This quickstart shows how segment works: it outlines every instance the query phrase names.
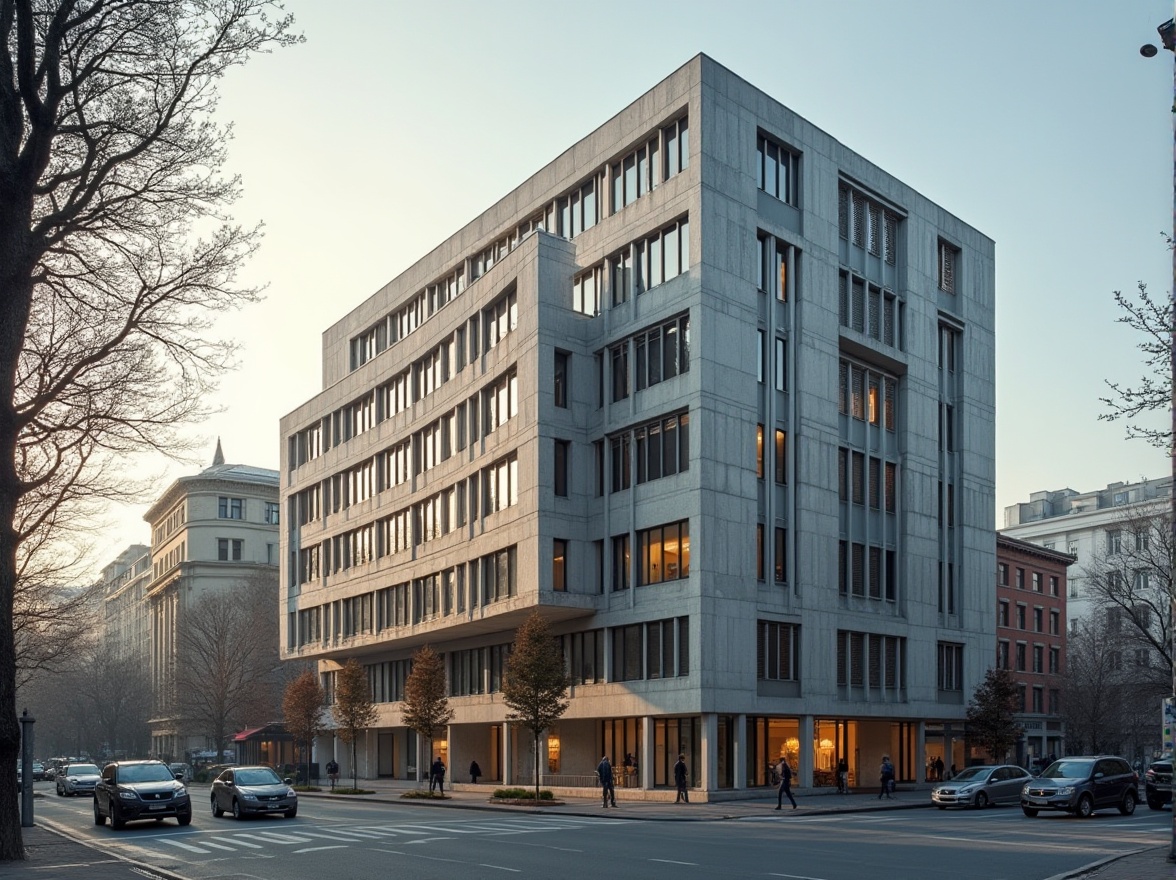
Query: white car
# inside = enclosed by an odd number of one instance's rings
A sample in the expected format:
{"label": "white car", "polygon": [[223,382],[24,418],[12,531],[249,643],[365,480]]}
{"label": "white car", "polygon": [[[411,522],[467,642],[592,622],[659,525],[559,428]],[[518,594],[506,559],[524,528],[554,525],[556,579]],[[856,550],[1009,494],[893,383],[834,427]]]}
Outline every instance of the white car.
{"label": "white car", "polygon": [[100,778],[100,772],[97,766],[91,763],[73,763],[61,768],[55,778],[56,792],[58,796],[74,796],[81,794],[89,796],[93,795],[95,786]]}

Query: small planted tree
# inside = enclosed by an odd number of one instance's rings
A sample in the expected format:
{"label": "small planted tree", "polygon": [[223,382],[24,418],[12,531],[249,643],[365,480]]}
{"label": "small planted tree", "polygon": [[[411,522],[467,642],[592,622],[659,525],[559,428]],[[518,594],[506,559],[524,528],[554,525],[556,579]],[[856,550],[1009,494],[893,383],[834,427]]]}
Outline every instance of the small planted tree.
{"label": "small planted tree", "polygon": [[540,758],[539,744],[541,735],[565,713],[568,707],[566,696],[571,681],[565,670],[563,656],[551,633],[547,622],[536,609],[517,631],[512,651],[507,660],[502,688],[504,702],[511,711],[506,716],[508,721],[531,732],[533,736],[535,757],[535,799],[539,802]]}
{"label": "small planted tree", "polygon": [[453,717],[454,713],[448,702],[444,665],[442,656],[426,645],[413,655],[411,669],[405,683],[404,702],[402,717],[406,726],[415,731],[431,746],[436,732],[449,724]]}
{"label": "small planted tree", "polygon": [[1010,670],[991,667],[987,672],[984,680],[976,689],[967,709],[967,719],[971,740],[982,747],[994,761],[1002,761],[1009,750],[1016,744],[1022,732],[1014,717],[1021,707],[1017,683]]}
{"label": "small planted tree", "polygon": [[352,658],[338,671],[336,678],[335,701],[332,711],[341,738],[351,746],[351,764],[353,775],[353,788],[358,788],[357,761],[357,741],[361,732],[374,724],[377,718],[377,712],[365,671],[356,659]]}
{"label": "small planted tree", "polygon": [[296,738],[301,738],[305,747],[306,783],[310,782],[310,763],[313,740],[324,731],[322,712],[325,702],[325,692],[312,669],[306,669],[296,678],[288,684],[284,692],[282,704],[284,718],[288,728]]}

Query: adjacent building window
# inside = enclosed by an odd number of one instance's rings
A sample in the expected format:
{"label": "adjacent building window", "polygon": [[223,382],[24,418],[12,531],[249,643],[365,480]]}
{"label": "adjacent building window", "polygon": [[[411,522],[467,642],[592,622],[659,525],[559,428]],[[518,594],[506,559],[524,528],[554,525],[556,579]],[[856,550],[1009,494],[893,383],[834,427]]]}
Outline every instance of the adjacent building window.
{"label": "adjacent building window", "polygon": [[630,535],[626,534],[612,537],[612,591],[627,590],[630,585],[630,570],[631,566],[630,551]]}
{"label": "adjacent building window", "polygon": [[628,342],[626,341],[611,347],[612,403],[628,398],[629,394],[628,363]]}
{"label": "adjacent building window", "polygon": [[243,552],[243,539],[231,539],[221,538],[217,540],[218,550],[218,561],[241,561]]}
{"label": "adjacent building window", "polygon": [[787,530],[782,527],[775,527],[775,554],[774,561],[775,583],[786,583],[787,575]]}
{"label": "adjacent building window", "polygon": [[794,206],[798,204],[799,181],[798,180],[799,156],[796,152],[780,143],[761,134],[757,139],[757,186],[766,193],[786,203]]}
{"label": "adjacent building window", "polygon": [[796,624],[759,620],[757,624],[757,679],[773,681],[799,681],[799,638],[800,626]]}
{"label": "adjacent building window", "polygon": [[839,321],[840,325],[868,336],[890,347],[900,347],[902,304],[895,292],[844,270],[840,274],[839,297]]}
{"label": "adjacent building window", "polygon": [[663,128],[662,133],[665,147],[664,168],[664,175],[663,179],[667,180],[676,174],[687,169],[689,165],[689,140],[688,121],[687,117],[683,117],[675,122]]}
{"label": "adjacent building window", "polygon": [[614,628],[610,630],[612,645],[612,679],[619,681],[681,677],[689,674],[689,620],[686,616]]}
{"label": "adjacent building window", "polygon": [[218,497],[218,518],[243,520],[244,499],[240,498],[224,497]]}
{"label": "adjacent building window", "polygon": [[265,502],[264,519],[265,523],[275,525],[279,525],[280,510],[280,506],[278,502]]}
{"label": "adjacent building window", "polygon": [[650,422],[632,429],[636,455],[637,484],[640,484],[686,471],[689,467],[689,415],[684,412]]}
{"label": "adjacent building window", "polygon": [[998,643],[997,662],[997,667],[1003,669],[1009,669],[1009,642],[1003,640]]}
{"label": "adjacent building window", "polygon": [[638,567],[637,576],[639,585],[654,584],[688,577],[690,560],[689,520],[683,520],[678,522],[655,527],[637,532],[638,552]]}
{"label": "adjacent building window", "polygon": [[681,315],[634,336],[635,371],[636,389],[641,390],[668,380],[689,371],[690,362],[689,345],[689,315]]}
{"label": "adjacent building window", "polygon": [[1026,645],[1023,643],[1017,643],[1015,652],[1016,662],[1016,671],[1026,671]]}
{"label": "adjacent building window", "polygon": [[604,629],[596,629],[588,631],[566,634],[559,637],[567,670],[573,684],[591,684],[605,681],[605,662]]}
{"label": "adjacent building window", "polygon": [[1009,601],[1001,600],[998,605],[998,626],[1009,627]]}
{"label": "adjacent building window", "polygon": [[839,630],[837,634],[837,684],[843,687],[863,688],[869,691],[900,691],[905,689],[906,643],[905,638],[862,632]]}
{"label": "adjacent building window", "polygon": [[757,268],[757,288],[777,300],[783,302],[788,300],[792,293],[790,286],[789,257],[799,261],[800,255],[792,246],[770,234],[761,232],[758,237],[759,258]]}
{"label": "adjacent building window", "polygon": [[900,219],[899,215],[872,198],[843,182],[839,184],[839,236],[857,247],[868,250],[870,254],[881,257],[887,265],[895,265],[897,254],[897,234]]}
{"label": "adjacent building window", "polygon": [[1107,555],[1116,555],[1122,553],[1122,531],[1118,529],[1107,530]]}
{"label": "adjacent building window", "polygon": [[518,460],[517,453],[512,454],[483,470],[483,513],[488,514],[503,510],[516,504],[518,500],[519,480]]}
{"label": "adjacent building window", "polygon": [[601,215],[598,193],[601,188],[595,177],[582,185],[579,189],[556,201],[556,213],[558,220],[558,234],[569,239],[594,226],[600,221]]}
{"label": "adjacent building window", "polygon": [[601,298],[603,287],[604,270],[603,266],[599,266],[577,276],[573,282],[573,311],[590,316],[599,315],[601,308]]}

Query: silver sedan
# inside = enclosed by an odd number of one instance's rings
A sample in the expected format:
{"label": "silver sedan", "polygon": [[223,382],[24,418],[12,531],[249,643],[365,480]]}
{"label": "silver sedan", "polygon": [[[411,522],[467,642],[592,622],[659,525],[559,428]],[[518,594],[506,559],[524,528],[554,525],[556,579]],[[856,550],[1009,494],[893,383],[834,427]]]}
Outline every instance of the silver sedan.
{"label": "silver sedan", "polygon": [[248,766],[227,768],[213,781],[211,795],[211,808],[214,816],[219,817],[229,811],[237,820],[251,814],[280,813],[289,819],[297,816],[298,798],[289,778],[283,779],[269,766]]}
{"label": "silver sedan", "polygon": [[1025,769],[1016,765],[972,766],[963,770],[950,780],[936,784],[932,790],[932,802],[940,809],[954,806],[984,808],[992,804],[1020,802],[1021,788],[1033,777]]}

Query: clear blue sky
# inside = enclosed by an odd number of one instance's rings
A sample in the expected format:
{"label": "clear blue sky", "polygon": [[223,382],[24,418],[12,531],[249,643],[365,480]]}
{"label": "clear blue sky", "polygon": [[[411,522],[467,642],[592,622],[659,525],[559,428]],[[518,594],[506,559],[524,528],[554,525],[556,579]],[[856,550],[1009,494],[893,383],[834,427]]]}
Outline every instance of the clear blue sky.
{"label": "clear blue sky", "polygon": [[[270,285],[266,302],[225,319],[222,332],[243,341],[242,368],[222,383],[223,414],[198,427],[209,442],[201,463],[170,466],[167,480],[209,464],[218,434],[229,461],[277,468],[280,417],[320,390],[320,338],[323,330],[541,167],[699,52],[704,52],[994,239],[997,257],[997,525],[1003,525],[1003,508],[1042,488],[1084,490],[1168,473],[1169,458],[1097,419],[1105,379],[1135,382],[1142,371],[1133,335],[1118,323],[1111,292],[1145,281],[1163,299],[1171,282],[1171,261],[1160,235],[1172,225],[1172,54],[1143,59],[1137,50],[1174,11],[1164,0],[872,0],[783,0],[779,2],[489,2],[357,0],[288,0],[307,43],[260,58],[231,73],[223,87],[222,116],[236,125],[229,166],[246,184],[237,219],[267,223],[266,241],[244,278]],[[106,564],[129,542],[150,540],[141,508],[116,511],[95,565]]]}

